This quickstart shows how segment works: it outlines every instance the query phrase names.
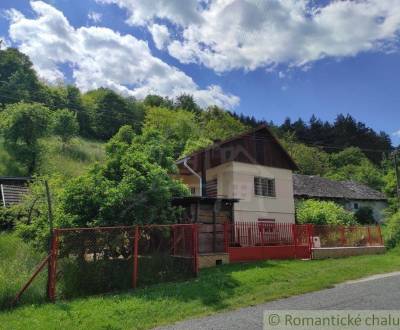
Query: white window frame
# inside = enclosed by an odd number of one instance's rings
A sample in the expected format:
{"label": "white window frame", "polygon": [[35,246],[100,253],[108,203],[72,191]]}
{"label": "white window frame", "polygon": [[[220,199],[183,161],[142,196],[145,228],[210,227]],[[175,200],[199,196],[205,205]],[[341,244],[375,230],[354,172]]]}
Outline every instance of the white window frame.
{"label": "white window frame", "polygon": [[275,178],[263,177],[255,176],[254,179],[254,194],[257,196],[262,197],[266,197],[275,198],[276,196],[276,182]]}

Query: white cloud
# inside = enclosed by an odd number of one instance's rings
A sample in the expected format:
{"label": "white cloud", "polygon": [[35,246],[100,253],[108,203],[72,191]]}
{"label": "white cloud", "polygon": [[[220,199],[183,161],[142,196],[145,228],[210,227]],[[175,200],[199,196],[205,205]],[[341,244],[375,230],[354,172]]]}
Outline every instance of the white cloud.
{"label": "white cloud", "polygon": [[96,23],[100,23],[102,19],[102,14],[97,12],[91,11],[88,14],[88,19],[93,22]]}
{"label": "white cloud", "polygon": [[177,27],[176,32],[177,36],[168,46],[169,53],[184,63],[200,63],[218,72],[240,69],[253,70],[260,67],[269,68],[282,64],[294,67],[303,67],[323,58],[330,57],[338,58],[352,56],[368,51],[384,51],[396,49],[400,26],[400,1],[386,0],[354,0],[332,1],[323,7],[313,0],[209,0],[205,1],[169,0],[158,1],[154,0],[143,1],[137,0],[97,0],[106,3],[114,3],[127,10],[129,17],[127,23],[139,25],[151,24],[158,19],[168,20]]}
{"label": "white cloud", "polygon": [[168,28],[164,25],[154,24],[149,27],[149,30],[151,33],[155,44],[158,49],[164,49],[167,44],[169,43],[170,39],[170,34]]}
{"label": "white cloud", "polygon": [[240,101],[237,97],[223,92],[220,87],[210,86],[204,90],[200,89],[192,79],[183,72],[169,65],[152,55],[148,46],[147,42],[140,40],[131,35],[122,35],[108,28],[96,27],[86,27],[74,28],[60,11],[41,1],[30,2],[37,17],[33,19],[28,19],[15,10],[9,13],[10,23],[9,34],[12,41],[20,47],[21,51],[29,55],[40,76],[52,82],[65,78],[59,67],[60,63],[70,65],[76,85],[83,90],[88,90],[100,87],[108,87],[118,91],[123,94],[141,98],[150,93],[155,93],[166,96],[175,97],[182,93],[193,94],[197,101],[203,106],[213,104],[229,108],[234,107]]}
{"label": "white cloud", "polygon": [[400,128],[399,130],[391,134],[394,135],[392,136],[399,137],[400,139]]}
{"label": "white cloud", "polygon": [[133,25],[145,25],[152,21],[156,18],[167,19],[174,23],[184,26],[189,24],[198,23],[202,20],[200,13],[197,10],[203,1],[191,0],[115,0],[95,0],[99,3],[108,4],[115,4],[127,10],[129,14],[127,21],[128,24]]}

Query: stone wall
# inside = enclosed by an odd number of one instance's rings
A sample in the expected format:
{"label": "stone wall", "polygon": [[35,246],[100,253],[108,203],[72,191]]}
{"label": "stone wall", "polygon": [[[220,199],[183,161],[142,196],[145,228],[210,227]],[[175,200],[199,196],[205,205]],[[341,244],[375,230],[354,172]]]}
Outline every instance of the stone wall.
{"label": "stone wall", "polygon": [[229,254],[225,253],[212,253],[210,254],[199,254],[198,257],[199,268],[202,269],[202,268],[213,267],[220,264],[229,264]]}
{"label": "stone wall", "polygon": [[344,247],[322,248],[316,248],[312,249],[312,258],[315,259],[336,258],[352,256],[363,255],[377,254],[381,254],[385,252],[385,246],[372,246],[370,247]]}

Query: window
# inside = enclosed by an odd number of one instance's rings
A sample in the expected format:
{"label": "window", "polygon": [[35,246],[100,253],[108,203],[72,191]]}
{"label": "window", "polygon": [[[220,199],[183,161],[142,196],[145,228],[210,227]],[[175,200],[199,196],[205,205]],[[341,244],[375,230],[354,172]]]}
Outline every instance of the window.
{"label": "window", "polygon": [[357,210],[359,209],[359,204],[358,203],[354,203],[354,209]]}
{"label": "window", "polygon": [[276,197],[275,184],[275,179],[266,178],[260,177],[255,177],[254,180],[254,189],[255,195],[260,196]]}
{"label": "window", "polygon": [[207,181],[206,184],[206,196],[209,197],[217,197],[217,189],[218,183],[217,179],[213,179],[215,180]]}
{"label": "window", "polygon": [[196,188],[194,187],[190,187],[190,192],[192,196],[195,196],[196,194]]}

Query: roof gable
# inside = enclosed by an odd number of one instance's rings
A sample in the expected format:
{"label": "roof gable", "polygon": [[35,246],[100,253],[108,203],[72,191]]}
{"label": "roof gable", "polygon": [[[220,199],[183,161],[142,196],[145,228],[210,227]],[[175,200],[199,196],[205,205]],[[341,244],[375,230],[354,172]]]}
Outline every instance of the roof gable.
{"label": "roof gable", "polygon": [[186,157],[190,166],[196,171],[199,172],[231,161],[235,161],[253,164],[293,170],[297,170],[297,166],[293,160],[266,125],[262,125],[256,129],[244,133],[223,141],[216,142],[211,146],[193,153]]}

